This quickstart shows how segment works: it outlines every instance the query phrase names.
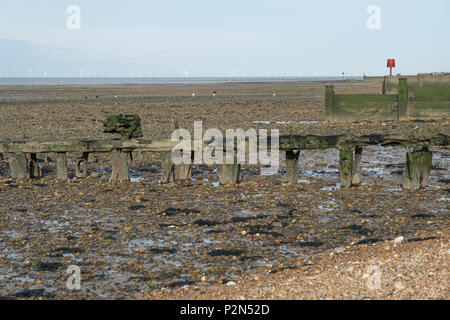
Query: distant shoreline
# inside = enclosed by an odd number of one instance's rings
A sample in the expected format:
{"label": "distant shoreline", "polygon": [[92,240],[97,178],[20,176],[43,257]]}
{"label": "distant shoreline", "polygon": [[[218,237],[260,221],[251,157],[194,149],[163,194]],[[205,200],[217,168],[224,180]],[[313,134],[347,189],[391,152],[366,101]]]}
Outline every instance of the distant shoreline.
{"label": "distant shoreline", "polygon": [[169,84],[203,84],[226,83],[251,83],[292,82],[316,82],[331,81],[335,82],[348,81],[363,81],[363,76],[343,76],[338,77],[166,77],[132,78],[108,77],[102,78],[79,78],[61,77],[49,78],[30,77],[26,78],[14,77],[6,77],[0,78],[0,86],[29,86],[80,85],[124,85]]}

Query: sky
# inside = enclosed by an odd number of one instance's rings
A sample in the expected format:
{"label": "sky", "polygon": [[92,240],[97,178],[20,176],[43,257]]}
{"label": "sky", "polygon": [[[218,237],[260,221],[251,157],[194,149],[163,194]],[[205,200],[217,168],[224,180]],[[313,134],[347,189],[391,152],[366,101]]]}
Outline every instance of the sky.
{"label": "sky", "polygon": [[[335,76],[343,74],[353,76],[387,74],[386,58],[396,58],[394,73],[413,74],[424,72],[450,72],[450,0],[316,0],[312,1],[268,0],[183,0],[129,0],[125,1],[103,0],[0,0],[0,77],[150,77],[305,76]],[[68,8],[75,5],[79,10],[79,16]]]}

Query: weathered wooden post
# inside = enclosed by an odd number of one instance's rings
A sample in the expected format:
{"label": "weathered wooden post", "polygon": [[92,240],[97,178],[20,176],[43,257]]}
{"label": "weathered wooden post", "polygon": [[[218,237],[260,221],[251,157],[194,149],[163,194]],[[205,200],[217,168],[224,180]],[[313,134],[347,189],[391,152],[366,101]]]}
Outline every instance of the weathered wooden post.
{"label": "weathered wooden post", "polygon": [[133,160],[135,160],[135,161],[138,166],[142,166],[144,159],[144,152],[136,151],[138,152],[133,152],[132,155]]}
{"label": "weathered wooden post", "polygon": [[352,175],[353,173],[352,181],[352,185],[360,185],[361,181],[360,173],[361,161],[362,151],[362,147],[358,146],[356,146],[353,160]]}
{"label": "weathered wooden post", "polygon": [[58,152],[56,155],[57,176],[57,179],[62,180],[67,180],[68,178],[67,161],[65,152]]}
{"label": "weathered wooden post", "polygon": [[408,116],[408,91],[407,78],[399,78],[398,91],[398,120],[407,120]]}
{"label": "weathered wooden post", "polygon": [[30,177],[33,178],[38,178],[42,176],[42,172],[38,164],[37,157],[36,153],[31,153],[30,156],[30,165],[29,163]]}
{"label": "weathered wooden post", "polygon": [[[123,139],[139,138],[143,136],[140,116],[134,115],[115,115],[108,118],[104,121],[104,133],[119,133]],[[128,165],[128,159],[132,160],[131,152],[125,152],[121,149],[116,149],[111,152],[112,164],[112,169],[111,180],[116,181],[130,181],[130,177]]]}
{"label": "weathered wooden post", "polygon": [[[194,159],[194,152],[191,152],[191,163],[185,164],[186,163],[177,164],[173,163],[172,158],[173,155],[177,156],[181,158],[182,154],[183,154],[183,150],[174,150],[170,153],[166,154],[162,162],[162,167],[164,174],[164,183],[170,183],[179,180],[190,180],[192,175],[192,163]],[[174,129],[177,130],[179,129],[179,124],[177,120],[174,125]]]}
{"label": "weathered wooden post", "polygon": [[298,180],[298,164],[300,151],[298,150],[294,151],[288,150],[290,151],[286,151],[286,177],[288,182],[292,183],[296,183]]}
{"label": "weathered wooden post", "polygon": [[12,178],[20,180],[29,178],[30,177],[27,160],[25,153],[15,153],[11,155],[10,155],[9,159],[8,159],[11,171]]}
{"label": "weathered wooden post", "polygon": [[339,170],[340,186],[343,188],[348,188],[350,187],[352,183],[353,161],[353,150],[351,149],[339,149],[340,156],[339,163]]}
{"label": "weathered wooden post", "polygon": [[[192,175],[192,165],[183,163],[179,164],[174,164],[171,157],[172,153],[168,153],[162,161],[162,167],[164,174],[164,183],[170,183],[179,180],[190,180]],[[178,150],[178,152],[182,153],[182,150]],[[191,160],[193,156],[193,152],[191,158]]]}
{"label": "weathered wooden post", "polygon": [[88,162],[89,154],[88,152],[83,152],[83,156],[75,160],[75,176],[78,178],[83,178],[87,177],[88,170],[87,166]]}
{"label": "weathered wooden post", "polygon": [[325,89],[325,121],[330,122],[334,121],[333,120],[333,113],[334,93],[334,86],[326,86]]}
{"label": "weathered wooden post", "polygon": [[406,163],[405,168],[403,172],[402,179],[402,188],[408,190],[417,190],[421,188],[425,188],[427,184],[432,165],[432,153],[428,149],[428,147],[407,147]]}
{"label": "weathered wooden post", "polygon": [[128,164],[128,159],[129,155],[121,150],[122,149],[116,149],[111,152],[112,164],[112,169],[111,180],[114,181],[130,181],[130,178]]}
{"label": "weathered wooden post", "polygon": [[95,158],[95,153],[91,152],[89,153],[87,153],[87,162],[90,163],[96,163],[97,161],[96,156]]}
{"label": "weathered wooden post", "polygon": [[[219,176],[219,183],[222,184],[236,184],[240,183],[240,170],[241,166],[237,161],[237,157],[235,152],[232,153],[234,154],[229,155],[231,154],[226,153],[224,159],[224,163],[220,165]],[[232,163],[226,164],[228,163],[226,162],[234,162]],[[225,160],[228,159],[228,161]]]}

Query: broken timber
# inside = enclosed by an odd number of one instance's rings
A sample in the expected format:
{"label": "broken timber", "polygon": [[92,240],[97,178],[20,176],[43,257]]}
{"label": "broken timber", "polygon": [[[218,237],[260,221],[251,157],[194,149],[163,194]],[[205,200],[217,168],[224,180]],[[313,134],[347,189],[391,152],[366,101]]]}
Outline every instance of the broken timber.
{"label": "broken timber", "polygon": [[[426,186],[431,166],[431,153],[427,147],[434,146],[449,146],[449,135],[435,134],[421,136],[391,135],[374,134],[358,136],[344,135],[319,136],[315,135],[288,135],[279,137],[279,149],[286,151],[286,173],[288,181],[296,182],[298,174],[298,162],[299,150],[307,150],[336,148],[340,150],[340,158],[339,165],[341,186],[345,188],[360,183],[360,165],[362,150],[364,146],[378,145],[383,146],[399,145],[407,148],[407,161],[402,180],[403,189],[417,189]],[[93,153],[110,153],[113,167],[111,179],[119,181],[129,181],[128,160],[130,152],[172,152],[174,148],[179,142],[170,140],[154,141],[143,139],[112,139],[108,140],[79,140],[56,142],[0,142],[0,153],[10,153],[9,162],[13,178],[22,179],[33,177],[39,177],[41,173],[37,164],[36,154],[53,152],[57,153],[57,179],[67,179],[67,167],[66,152],[79,152],[84,155],[76,160],[76,168],[77,176],[83,177],[87,175],[87,165]],[[192,170],[191,165],[183,165],[174,166],[170,160],[164,164],[166,168],[166,178],[168,182],[190,178]],[[234,163],[220,165],[220,183],[240,183],[240,164]],[[207,143],[202,141],[202,148],[206,148]],[[30,154],[30,162],[27,158],[26,154]]]}

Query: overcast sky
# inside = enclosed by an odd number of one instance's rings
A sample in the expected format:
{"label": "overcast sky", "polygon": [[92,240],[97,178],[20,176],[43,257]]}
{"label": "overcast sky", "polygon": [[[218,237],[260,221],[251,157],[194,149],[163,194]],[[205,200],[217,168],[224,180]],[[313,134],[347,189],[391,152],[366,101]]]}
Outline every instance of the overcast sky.
{"label": "overcast sky", "polygon": [[[46,76],[157,76],[311,76],[340,75],[343,71],[347,75],[379,75],[387,73],[386,58],[395,58],[398,63],[394,73],[411,74],[435,71],[450,71],[450,0],[371,0],[317,0],[311,1],[289,0],[163,0],[130,0],[126,1],[96,0],[0,0],[0,77]],[[71,4],[80,7],[80,29],[68,29],[67,21],[71,15],[66,11]],[[374,11],[366,12],[370,5],[376,5],[380,10],[379,28],[374,28]]]}

